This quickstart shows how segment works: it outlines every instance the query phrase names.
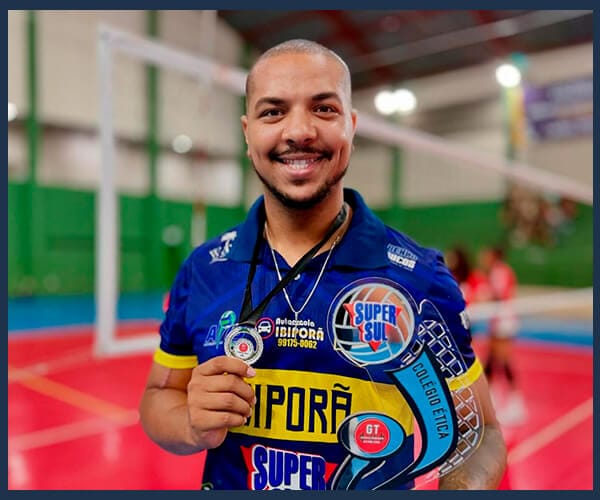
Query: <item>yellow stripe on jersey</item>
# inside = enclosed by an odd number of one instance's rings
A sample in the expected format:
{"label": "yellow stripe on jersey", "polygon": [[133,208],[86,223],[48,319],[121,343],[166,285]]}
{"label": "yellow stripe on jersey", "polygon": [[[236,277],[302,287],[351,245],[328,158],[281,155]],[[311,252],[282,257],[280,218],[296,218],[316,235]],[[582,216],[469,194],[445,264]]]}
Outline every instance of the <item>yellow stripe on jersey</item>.
{"label": "yellow stripe on jersey", "polygon": [[185,369],[194,368],[198,363],[197,357],[194,355],[175,355],[167,353],[159,348],[154,352],[153,360],[159,364],[168,368],[179,369]]}
{"label": "yellow stripe on jersey", "polygon": [[454,391],[463,387],[467,387],[473,384],[479,377],[482,374],[483,370],[482,366],[478,358],[476,357],[474,362],[468,369],[465,373],[457,377],[452,378],[447,380],[448,385],[450,389]]}
{"label": "yellow stripe on jersey", "polygon": [[411,410],[399,390],[392,384],[377,383],[338,375],[299,371],[266,369],[257,369],[257,376],[246,380],[253,387],[257,400],[253,413],[247,424],[229,431],[239,433],[282,440],[299,440],[312,442],[337,443],[337,430],[343,419],[351,414],[367,411],[381,412],[397,420],[410,436],[413,431],[413,418]]}

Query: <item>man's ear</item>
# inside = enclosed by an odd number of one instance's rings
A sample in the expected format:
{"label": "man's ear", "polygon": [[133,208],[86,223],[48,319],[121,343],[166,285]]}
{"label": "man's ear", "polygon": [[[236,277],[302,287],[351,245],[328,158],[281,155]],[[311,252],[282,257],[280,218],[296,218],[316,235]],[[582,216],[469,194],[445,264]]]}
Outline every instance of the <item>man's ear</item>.
{"label": "man's ear", "polygon": [[241,119],[242,128],[245,139],[246,144],[248,144],[248,140],[247,133],[248,122],[247,115],[243,115],[242,114]]}
{"label": "man's ear", "polygon": [[250,152],[248,146],[248,137],[247,132],[248,124],[248,120],[246,115],[242,115],[241,118],[242,127],[245,140],[247,148],[246,149],[246,156],[250,158]]}

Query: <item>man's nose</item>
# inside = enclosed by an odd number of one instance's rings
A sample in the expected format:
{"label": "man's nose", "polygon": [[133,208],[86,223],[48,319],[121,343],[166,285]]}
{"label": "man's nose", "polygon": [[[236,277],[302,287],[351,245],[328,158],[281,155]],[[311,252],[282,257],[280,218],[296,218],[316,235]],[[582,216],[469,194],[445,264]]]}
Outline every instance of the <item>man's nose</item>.
{"label": "man's nose", "polygon": [[284,130],[281,138],[289,145],[305,146],[312,143],[317,138],[317,131],[312,116],[308,113],[298,111],[289,114],[286,121]]}

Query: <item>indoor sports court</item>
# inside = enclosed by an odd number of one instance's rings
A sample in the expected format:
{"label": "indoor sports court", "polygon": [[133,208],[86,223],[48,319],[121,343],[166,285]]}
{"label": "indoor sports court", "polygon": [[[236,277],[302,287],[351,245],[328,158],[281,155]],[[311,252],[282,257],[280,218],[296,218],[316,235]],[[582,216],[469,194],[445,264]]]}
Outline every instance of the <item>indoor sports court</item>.
{"label": "indoor sports court", "polygon": [[[348,62],[359,126],[345,184],[359,190],[371,208],[386,224],[447,255],[460,247],[491,288],[482,255],[488,249],[502,246],[504,260],[515,277],[509,299],[474,298],[468,305],[474,350],[484,364],[494,349],[496,321],[509,311],[511,337],[500,345],[510,346],[510,370],[494,372],[489,386],[509,455],[500,490],[591,490],[593,486],[593,364],[592,11],[9,11],[8,234],[8,490],[196,490],[202,488],[203,453],[181,457],[162,450],[146,436],[140,424],[138,407],[156,347],[170,287],[182,262],[195,247],[225,232],[212,258],[224,259],[230,229],[241,221],[262,188],[245,153],[240,124],[246,71],[257,57],[276,42],[304,37],[330,47]],[[417,480],[417,489],[437,489],[437,480]]]}
{"label": "indoor sports court", "polygon": [[[53,327],[48,329],[13,331],[10,336],[8,346],[9,368],[9,489],[199,489],[204,456],[175,456],[161,450],[145,436],[138,422],[137,407],[151,358],[147,353],[99,359],[94,356],[92,327]],[[505,427],[509,466],[501,485],[503,489],[532,490],[592,490],[593,439],[592,386],[592,322],[576,318],[552,321],[537,318],[528,322],[517,345],[515,356],[521,388],[527,404],[527,416],[522,423]],[[119,331],[125,338],[158,323],[126,322]],[[477,352],[485,353],[485,339],[475,338]]]}

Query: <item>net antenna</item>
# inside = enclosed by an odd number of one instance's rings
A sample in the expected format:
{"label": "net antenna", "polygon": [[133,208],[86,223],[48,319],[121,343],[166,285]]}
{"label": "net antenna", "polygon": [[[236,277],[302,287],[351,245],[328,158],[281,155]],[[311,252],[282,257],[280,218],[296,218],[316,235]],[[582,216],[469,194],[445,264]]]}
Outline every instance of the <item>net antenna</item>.
{"label": "net antenna", "polygon": [[[134,338],[118,339],[116,335],[118,284],[118,246],[119,224],[115,169],[115,139],[113,121],[113,77],[114,55],[120,53],[161,68],[173,70],[197,79],[208,85],[214,85],[243,96],[247,72],[239,68],[221,64],[207,57],[189,54],[160,42],[128,33],[103,24],[98,31],[97,51],[99,72],[101,173],[96,212],[96,263],[95,272],[96,296],[95,353],[99,356],[153,351],[158,346],[158,336],[156,331]],[[497,173],[516,182],[589,205],[593,205],[593,188],[566,177],[519,162],[511,162],[473,149],[433,135],[388,122],[366,113],[360,113],[357,134],[378,142],[394,146],[401,146],[442,158],[454,160],[460,168],[483,170]],[[562,298],[574,297],[592,303],[592,288],[584,291],[564,292]]]}

